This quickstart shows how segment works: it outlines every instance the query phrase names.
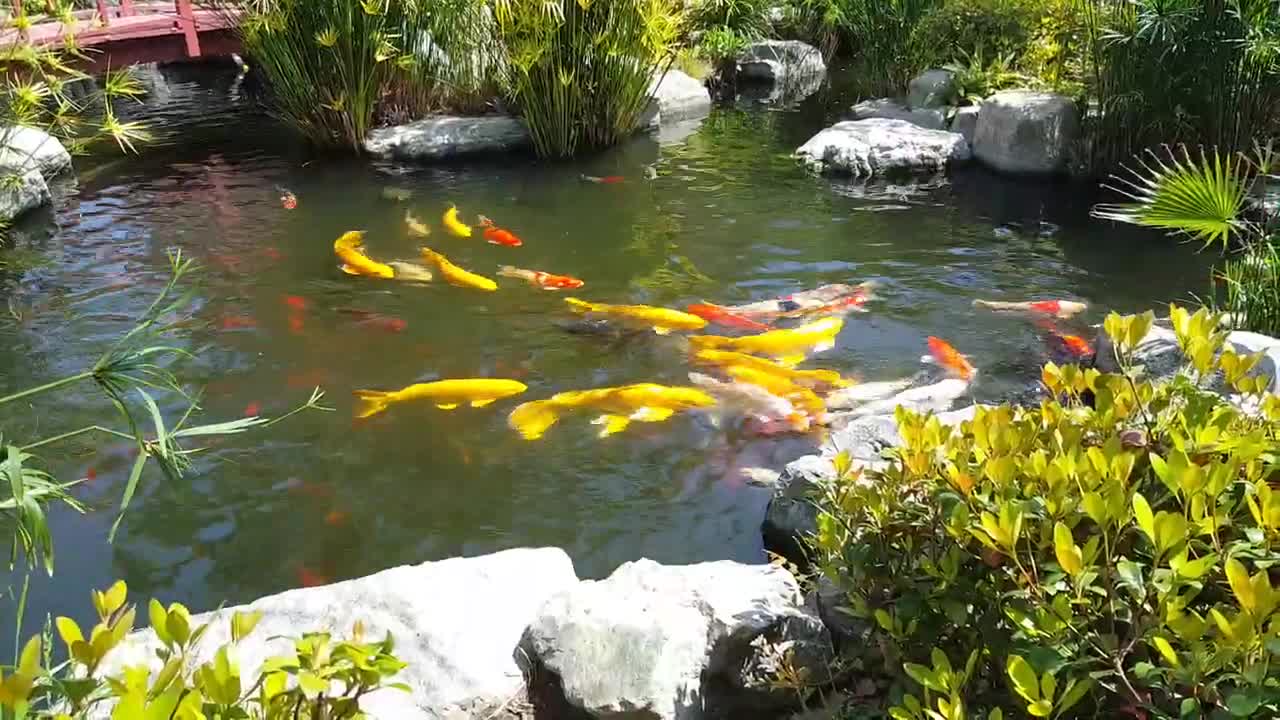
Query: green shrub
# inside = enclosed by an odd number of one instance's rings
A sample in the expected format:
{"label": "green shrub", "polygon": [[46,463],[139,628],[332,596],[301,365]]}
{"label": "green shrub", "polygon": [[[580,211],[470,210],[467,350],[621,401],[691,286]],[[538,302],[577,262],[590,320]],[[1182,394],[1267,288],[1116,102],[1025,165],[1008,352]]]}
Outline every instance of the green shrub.
{"label": "green shrub", "polygon": [[917,41],[922,49],[933,55],[926,62],[941,64],[969,56],[1003,57],[1008,56],[1018,57],[1027,49],[1044,13],[1045,0],[944,0],[922,17],[916,29]]}
{"label": "green shrub", "polygon": [[[1280,460],[1280,397],[1267,393],[1270,378],[1249,376],[1260,358],[1224,351],[1218,316],[1171,306],[1172,326],[1189,365],[1173,379],[1152,382],[1133,366],[1131,354],[1152,323],[1152,316],[1108,316],[1105,325],[1123,371],[1115,375],[1073,366],[1044,366],[1042,380],[1051,397],[1038,407],[978,409],[974,418],[953,429],[901,409],[897,415],[903,444],[883,472],[854,470],[847,456],[837,457],[838,477],[822,484],[813,554],[817,569],[844,592],[847,612],[868,622],[873,637],[853,650],[864,669],[883,666],[892,684],[890,715],[897,720],[1023,717],[1275,717],[1280,709],[1280,588],[1269,575],[1280,560],[1280,495],[1272,487]],[[1203,388],[1217,374],[1255,409],[1246,412]]]}
{"label": "green shrub", "polygon": [[165,608],[153,598],[148,607],[150,624],[162,646],[157,652],[162,668],[154,673],[146,664],[111,674],[103,673],[103,659],[133,631],[137,609],[127,603],[127,587],[121,580],[105,591],[92,593],[99,622],[86,634],[72,618],[60,617],[53,623],[70,659],[56,666],[52,664],[52,632],[47,627],[43,635],[34,636],[21,648],[16,665],[0,671],[0,717],[67,720],[84,717],[113,705],[112,720],[239,718],[246,720],[338,720],[363,717],[357,699],[383,687],[409,690],[406,686],[386,682],[406,666],[393,655],[394,643],[389,633],[382,642],[366,643],[361,625],[354,627],[350,641],[335,641],[328,633],[309,633],[293,640],[295,646],[289,654],[266,659],[255,682],[242,677],[235,655],[236,646],[256,628],[262,613],[233,613],[229,621],[231,642],[217,649],[211,660],[196,665],[197,651],[210,625],[193,626],[190,612],[177,602]]}
{"label": "green shrub", "polygon": [[245,48],[264,75],[269,87],[268,106],[279,118],[318,146],[362,151],[363,140],[382,114],[397,120],[413,119],[442,108],[480,109],[502,74],[493,43],[493,30],[483,0],[301,0],[272,0],[238,18],[238,28]]}
{"label": "green shrub", "polygon": [[971,104],[977,104],[992,93],[1015,87],[1025,87],[1033,82],[1031,78],[1014,70],[1015,60],[1012,54],[996,57],[990,62],[986,62],[981,52],[966,56],[964,62],[953,62],[943,66],[954,74],[959,97]]}
{"label": "green shrub", "polygon": [[774,0],[702,0],[692,6],[687,20],[689,29],[695,34],[714,29],[727,29],[748,40],[755,40],[768,36],[770,29],[769,12]]}
{"label": "green shrub", "polygon": [[866,93],[896,95],[905,91],[908,81],[916,74],[930,65],[934,57],[930,48],[920,45],[925,36],[916,29],[941,0],[841,0],[840,19],[849,44],[855,53]]}
{"label": "green shrub", "polygon": [[528,124],[537,151],[541,156],[568,157],[581,150],[610,147],[634,132],[649,101],[648,87],[655,72],[665,71],[674,56],[682,18],[674,0],[499,0],[494,7],[499,29],[511,66],[510,96]]}

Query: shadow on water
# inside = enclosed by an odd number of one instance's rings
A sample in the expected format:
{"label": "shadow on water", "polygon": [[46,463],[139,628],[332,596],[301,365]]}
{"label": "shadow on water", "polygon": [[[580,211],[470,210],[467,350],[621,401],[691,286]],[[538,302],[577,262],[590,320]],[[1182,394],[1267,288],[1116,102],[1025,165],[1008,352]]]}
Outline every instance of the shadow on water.
{"label": "shadow on water", "polygon": [[[395,387],[443,377],[511,377],[529,384],[528,400],[575,388],[645,381],[683,383],[688,369],[681,339],[645,337],[623,342],[562,331],[569,314],[560,296],[509,282],[492,295],[443,286],[413,287],[344,278],[334,265],[331,241],[345,230],[364,229],[371,253],[382,259],[414,259],[419,242],[404,229],[406,210],[427,221],[434,231],[427,242],[467,269],[491,275],[501,263],[582,277],[586,300],[677,305],[700,301],[741,302],[783,295],[823,283],[877,280],[881,295],[868,314],[850,316],[835,348],[814,362],[873,381],[915,373],[928,335],[946,336],[983,369],[974,398],[995,401],[1025,389],[1045,355],[1043,339],[1029,323],[973,311],[974,298],[1082,297],[1095,305],[1083,323],[1185,297],[1202,286],[1208,259],[1150,234],[1127,232],[1087,217],[1093,194],[1070,184],[1007,179],[972,169],[930,182],[861,182],[813,177],[789,153],[852,102],[838,84],[798,103],[745,99],[698,122],[570,163],[544,163],[526,155],[424,167],[313,156],[246,99],[231,67],[157,68],[152,98],[132,112],[154,124],[160,141],[141,157],[96,156],[78,161],[78,179],[59,184],[53,209],[22,223],[0,274],[0,304],[18,308],[21,320],[0,315],[0,393],[79,371],[126,329],[165,280],[165,249],[179,247],[205,268],[192,285],[194,319],[176,339],[198,357],[188,370],[209,419],[284,412],[322,385],[336,410],[211,446],[187,480],[174,484],[149,471],[114,546],[104,540],[133,456],[127,444],[73,443],[45,457],[62,477],[94,476],[79,492],[93,510],[86,517],[55,515],[59,573],[32,586],[31,610],[85,618],[87,590],[123,576],[136,594],[208,608],[306,584],[362,575],[394,565],[524,545],[564,546],[583,576],[603,576],[622,562],[644,556],[673,563],[717,559],[762,560],[759,521],[769,493],[744,483],[742,467],[779,465],[812,447],[812,440],[769,442],[715,429],[704,417],[682,417],[601,441],[583,416],[569,418],[536,443],[524,442],[505,426],[511,403],[447,413],[428,406],[399,406],[366,422],[352,421],[352,390]],[[107,417],[110,407],[85,387],[0,416],[7,437],[35,437]],[[526,240],[517,250],[444,236],[438,217],[453,202],[468,220],[481,212]],[[297,210],[281,207],[280,186],[297,193]],[[581,175],[622,177],[618,184],[583,183]],[[179,398],[166,399],[166,413],[181,412]],[[370,315],[403,322],[365,323]]]}

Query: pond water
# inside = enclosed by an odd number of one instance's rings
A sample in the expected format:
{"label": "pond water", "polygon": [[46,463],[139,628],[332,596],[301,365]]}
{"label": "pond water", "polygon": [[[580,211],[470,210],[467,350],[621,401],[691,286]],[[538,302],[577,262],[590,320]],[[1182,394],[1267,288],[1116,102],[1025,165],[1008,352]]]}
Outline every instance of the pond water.
{"label": "pond water", "polygon": [[[980,401],[999,400],[1029,385],[1045,352],[1042,335],[1028,322],[973,310],[972,299],[1081,298],[1094,304],[1079,329],[1111,310],[1140,311],[1203,289],[1207,259],[1157,236],[1120,230],[1086,216],[1094,197],[1069,184],[1000,179],[974,169],[932,186],[868,185],[809,176],[786,156],[853,99],[837,85],[789,110],[751,101],[718,109],[688,137],[639,138],[616,150],[570,163],[543,163],[523,156],[426,168],[311,156],[244,99],[233,70],[210,66],[165,70],[158,95],[133,112],[149,120],[160,137],[142,157],[79,160],[79,179],[62,184],[53,210],[21,225],[0,277],[0,295],[21,317],[0,316],[0,394],[80,371],[127,328],[166,280],[166,248],[180,248],[204,267],[191,283],[193,320],[177,337],[194,354],[184,376],[204,389],[205,420],[285,412],[321,385],[336,412],[305,414],[275,428],[213,444],[180,484],[149,470],[114,545],[105,539],[131,463],[130,447],[109,441],[69,443],[43,454],[57,473],[93,478],[76,492],[92,509],[86,516],[56,513],[57,574],[33,580],[29,612],[87,616],[87,590],[124,577],[137,599],[153,596],[206,609],[317,581],[355,577],[400,564],[526,545],[557,545],[568,550],[582,576],[603,576],[623,562],[645,556],[665,562],[764,558],[758,529],[769,491],[743,484],[734,467],[768,462],[777,449],[685,416],[601,440],[582,416],[558,425],[541,441],[526,442],[505,425],[512,402],[446,413],[425,404],[404,404],[368,422],[354,423],[352,392],[446,377],[513,377],[530,385],[526,400],[569,389],[648,381],[680,383],[689,369],[677,339],[650,337],[624,342],[567,333],[557,324],[571,318],[561,296],[505,280],[497,293],[346,278],[336,268],[331,241],[347,229],[364,229],[373,256],[413,259],[418,241],[408,236],[401,218],[410,209],[434,227],[433,245],[460,265],[488,275],[505,263],[582,277],[587,300],[682,306],[693,301],[746,302],[833,282],[879,281],[879,300],[847,321],[836,348],[814,362],[869,380],[897,378],[916,371],[929,334],[948,338],[983,370],[971,392]],[[114,416],[91,387],[83,386],[0,416],[6,439],[41,437]],[[438,217],[451,202],[518,232],[526,245],[510,248],[443,236]],[[580,174],[624,176],[616,185],[585,184]],[[283,209],[277,185],[297,193],[298,208]],[[404,322],[359,322],[352,308]],[[413,193],[403,202],[384,197],[388,186]],[[184,405],[169,397],[164,410],[175,417]]]}

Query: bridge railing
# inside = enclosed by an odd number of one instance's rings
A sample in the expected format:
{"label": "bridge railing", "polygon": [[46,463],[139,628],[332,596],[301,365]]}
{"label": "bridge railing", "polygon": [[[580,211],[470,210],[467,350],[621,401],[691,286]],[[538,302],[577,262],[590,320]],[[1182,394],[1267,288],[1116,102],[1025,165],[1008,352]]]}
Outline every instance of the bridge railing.
{"label": "bridge railing", "polygon": [[[96,20],[106,27],[110,27],[113,19],[120,19],[136,17],[144,15],[172,15],[175,25],[174,30],[183,35],[188,57],[201,57],[201,50],[193,0],[172,0],[173,13],[165,12],[164,8],[171,6],[168,1],[135,3],[135,0],[118,0],[114,3],[103,0],[94,0],[95,8],[75,11],[76,20]],[[11,0],[15,14],[21,15],[23,11],[23,0]],[[29,34],[24,30],[22,34],[25,38]]]}

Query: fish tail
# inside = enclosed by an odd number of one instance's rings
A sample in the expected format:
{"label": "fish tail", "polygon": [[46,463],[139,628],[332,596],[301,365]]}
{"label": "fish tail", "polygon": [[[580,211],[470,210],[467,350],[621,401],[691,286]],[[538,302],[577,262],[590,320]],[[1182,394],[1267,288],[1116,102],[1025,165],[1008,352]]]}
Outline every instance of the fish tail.
{"label": "fish tail", "polygon": [[697,350],[710,349],[714,349],[721,346],[727,338],[711,335],[698,335],[688,337],[687,339],[693,349]]}
{"label": "fish tail", "polygon": [[548,429],[559,421],[560,417],[555,404],[545,400],[525,402],[517,407],[509,414],[508,423],[510,427],[516,430],[527,440],[535,440],[541,437]]}
{"label": "fish tail", "polygon": [[356,410],[356,417],[362,419],[384,412],[391,403],[392,393],[382,391],[364,390],[355,390],[354,394],[359,404]]}
{"label": "fish tail", "polygon": [[568,297],[570,298],[565,298],[565,301],[574,311],[582,313],[590,312],[593,308],[593,304],[577,298]]}
{"label": "fish tail", "polygon": [[509,265],[500,265],[496,274],[502,277],[519,278],[523,277],[519,273],[516,267]]}

